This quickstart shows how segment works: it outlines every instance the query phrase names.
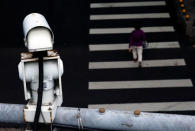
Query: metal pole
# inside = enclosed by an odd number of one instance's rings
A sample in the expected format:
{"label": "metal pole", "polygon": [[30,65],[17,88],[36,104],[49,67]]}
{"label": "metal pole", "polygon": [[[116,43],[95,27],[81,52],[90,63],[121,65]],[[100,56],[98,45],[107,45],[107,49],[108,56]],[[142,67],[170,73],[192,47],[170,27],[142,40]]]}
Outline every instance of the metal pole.
{"label": "metal pole", "polygon": [[[61,125],[66,125],[75,127],[79,127],[81,129],[84,127],[89,128],[107,130],[116,130],[147,131],[195,131],[195,116],[179,115],[164,114],[154,113],[148,113],[136,111],[137,112],[127,111],[108,110],[100,109],[88,109],[80,108],[82,109],[75,108],[59,107],[57,110],[56,116],[54,122],[54,124]],[[3,123],[7,123],[24,124],[23,111],[24,106],[23,105],[11,104],[0,104],[0,122]]]}
{"label": "metal pole", "polygon": [[105,110],[105,112],[101,113],[99,113],[103,111],[96,109],[80,109],[80,112],[76,108],[72,108],[60,107],[57,111],[56,118],[54,122],[54,123],[63,124],[74,126],[78,126],[78,114],[80,113],[80,115],[82,122],[83,126],[89,128],[111,130],[118,130],[145,131],[195,131],[195,116],[175,115],[165,114],[149,113],[139,112],[125,111],[109,110]]}
{"label": "metal pole", "polygon": [[16,104],[4,104],[0,103],[0,123],[20,124],[24,124],[25,123],[24,120],[23,113],[24,105]]}

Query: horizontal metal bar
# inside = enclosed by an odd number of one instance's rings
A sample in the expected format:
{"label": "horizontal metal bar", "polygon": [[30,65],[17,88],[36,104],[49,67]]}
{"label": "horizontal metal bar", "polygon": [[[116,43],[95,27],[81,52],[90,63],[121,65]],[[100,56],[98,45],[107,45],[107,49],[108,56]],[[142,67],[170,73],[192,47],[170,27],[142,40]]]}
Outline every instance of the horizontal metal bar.
{"label": "horizontal metal bar", "polygon": [[82,121],[83,126],[88,128],[92,128],[106,130],[130,130],[137,131],[137,130],[146,131],[193,131],[195,130],[195,126],[193,121],[195,120],[195,116],[175,115],[165,114],[151,113],[147,113],[136,111],[137,112],[128,111],[106,110],[105,111],[105,112],[100,111],[97,109],[80,109],[80,112],[77,108],[73,108],[60,107],[57,111],[56,118],[54,122],[57,123],[61,124],[65,124],[74,126],[78,126],[78,121],[77,117],[79,113]]}
{"label": "horizontal metal bar", "polygon": [[1,102],[0,107],[0,123],[8,123],[12,124],[10,123],[19,124],[24,124],[24,120],[23,113],[24,105],[16,104],[2,104]]}
{"label": "horizontal metal bar", "polygon": [[[135,112],[129,111],[123,111],[99,109],[86,109],[82,108],[82,109],[75,108],[59,107],[57,110],[56,117],[54,121],[54,124],[74,126],[98,129],[107,130],[126,130],[159,131],[194,131],[195,129],[194,120],[195,122],[195,116],[175,115],[165,114],[151,113],[147,113],[136,111]],[[9,123],[24,124],[23,111],[24,105],[12,104],[0,104],[0,122],[5,123]]]}

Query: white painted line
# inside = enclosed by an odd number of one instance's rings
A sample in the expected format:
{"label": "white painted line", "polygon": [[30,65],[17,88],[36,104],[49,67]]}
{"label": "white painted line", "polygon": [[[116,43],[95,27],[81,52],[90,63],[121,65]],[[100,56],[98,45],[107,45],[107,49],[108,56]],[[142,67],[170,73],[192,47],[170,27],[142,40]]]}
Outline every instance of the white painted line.
{"label": "white painted line", "polygon": [[152,103],[134,103],[118,104],[100,104],[88,105],[88,108],[95,109],[102,108],[116,110],[133,110],[131,111],[139,109],[141,111],[180,111],[195,110],[195,101],[187,101],[185,102],[168,102]]}
{"label": "white painted line", "polygon": [[[193,85],[191,80],[189,79],[174,79],[172,80],[144,80],[128,81],[114,81],[98,82],[89,82],[89,90],[93,90],[108,89],[125,89],[142,88],[162,88],[179,87],[192,87]],[[129,75],[131,75],[130,73]]]}
{"label": "white painted line", "polygon": [[[89,69],[105,69],[122,68],[134,68],[138,67],[138,63],[137,62],[129,61],[118,61],[114,62],[89,62]],[[146,60],[142,62],[142,67],[162,67],[179,66],[184,66],[186,65],[184,59],[168,59],[166,60]]]}
{"label": "white painted line", "polygon": [[142,14],[114,14],[98,15],[90,15],[90,20],[105,20],[120,19],[138,19],[153,18],[170,18],[170,17],[169,13],[146,13]]}
{"label": "white painted line", "polygon": [[[127,50],[129,46],[129,44],[127,43],[119,43],[117,44],[93,44],[89,45],[90,52],[91,51],[103,51],[118,50]],[[171,42],[149,42],[149,46],[145,49],[155,49],[170,48],[180,48],[179,42],[175,41]]]}
{"label": "white painted line", "polygon": [[[100,28],[90,29],[89,35],[90,34],[113,34],[126,33],[130,33],[135,29],[130,27],[125,27],[127,28]],[[142,27],[142,29],[145,33],[154,32],[173,32],[175,31],[173,26],[162,26],[158,27]]]}
{"label": "white painted line", "polygon": [[149,1],[145,2],[120,2],[104,3],[92,3],[90,4],[90,8],[102,8],[117,7],[136,7],[140,6],[138,7],[143,6],[165,6],[166,4],[166,2],[164,1]]}

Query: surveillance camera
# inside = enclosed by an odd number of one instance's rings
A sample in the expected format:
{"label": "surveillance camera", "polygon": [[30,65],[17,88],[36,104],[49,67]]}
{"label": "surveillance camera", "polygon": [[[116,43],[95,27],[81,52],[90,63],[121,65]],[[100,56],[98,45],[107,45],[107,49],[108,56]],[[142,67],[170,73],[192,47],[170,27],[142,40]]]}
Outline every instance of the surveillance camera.
{"label": "surveillance camera", "polygon": [[40,14],[36,13],[31,13],[24,18],[23,25],[24,36],[25,46],[28,48],[29,52],[33,52],[44,51],[51,50],[53,49],[54,37],[53,33],[51,29],[44,16]]}
{"label": "surveillance camera", "polygon": [[25,122],[32,122],[37,123],[37,121],[43,123],[53,123],[56,114],[56,110],[59,105],[60,107],[63,101],[62,84],[61,77],[63,73],[63,63],[57,51],[53,50],[53,46],[54,36],[52,31],[43,15],[36,13],[31,13],[24,18],[23,25],[25,45],[28,49],[28,52],[21,53],[21,61],[18,66],[19,76],[23,83],[25,100],[29,100],[24,109],[24,116]]}

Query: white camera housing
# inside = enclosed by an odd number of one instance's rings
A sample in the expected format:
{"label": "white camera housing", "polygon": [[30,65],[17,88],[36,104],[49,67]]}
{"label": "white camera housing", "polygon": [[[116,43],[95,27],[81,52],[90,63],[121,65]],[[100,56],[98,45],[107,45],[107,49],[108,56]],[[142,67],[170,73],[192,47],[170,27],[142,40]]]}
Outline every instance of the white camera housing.
{"label": "white camera housing", "polygon": [[40,14],[36,13],[31,13],[24,18],[23,25],[24,36],[25,46],[28,48],[29,52],[34,52],[43,51],[52,50],[53,48],[54,39],[54,35],[51,29],[44,16]]}

